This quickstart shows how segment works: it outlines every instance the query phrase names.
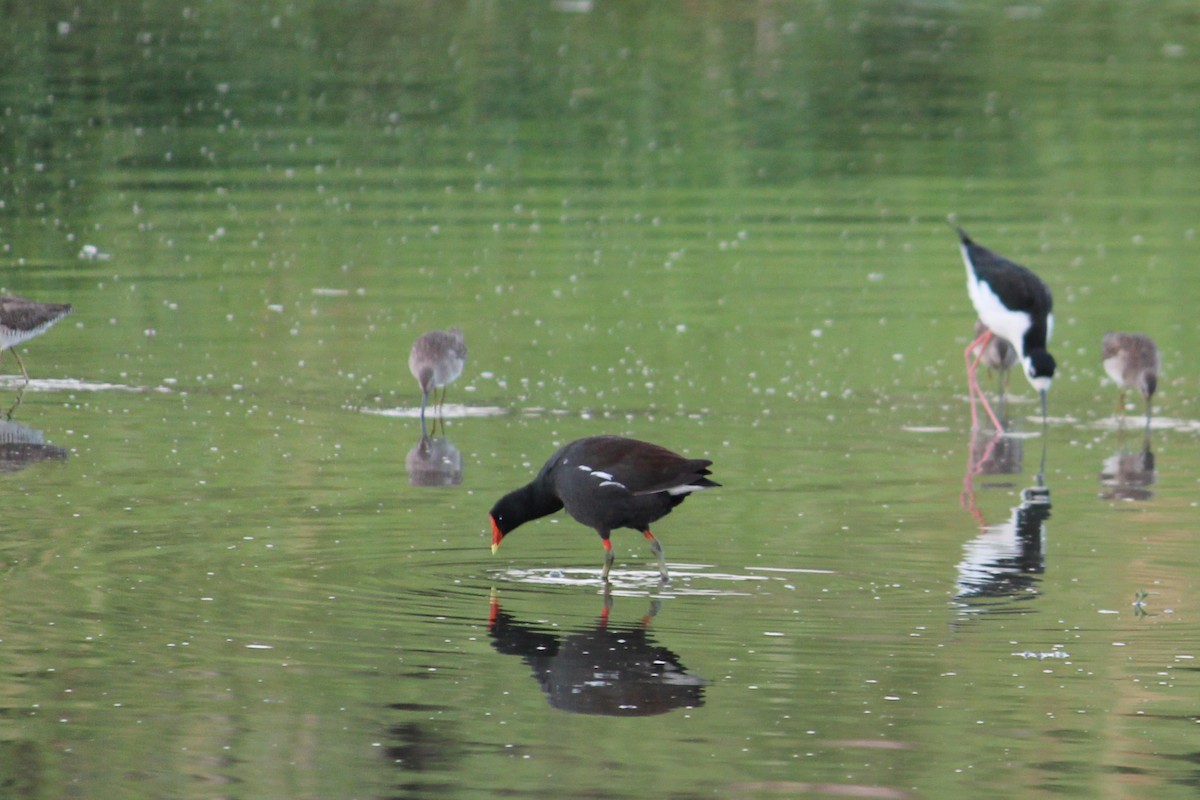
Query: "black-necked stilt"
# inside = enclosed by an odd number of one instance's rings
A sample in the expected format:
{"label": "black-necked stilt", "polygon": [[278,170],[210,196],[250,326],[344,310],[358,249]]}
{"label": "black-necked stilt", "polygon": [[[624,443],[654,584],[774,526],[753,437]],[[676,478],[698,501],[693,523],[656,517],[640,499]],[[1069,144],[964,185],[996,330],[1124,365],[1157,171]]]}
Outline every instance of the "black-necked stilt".
{"label": "black-necked stilt", "polygon": [[425,412],[429,397],[438,387],[443,389],[441,401],[434,404],[439,407],[445,401],[445,387],[460,376],[465,364],[467,353],[463,331],[457,326],[444,331],[432,331],[421,336],[413,344],[409,358],[409,370],[419,384],[422,393],[421,420],[424,429]]}
{"label": "black-necked stilt", "polygon": [[969,387],[978,392],[992,421],[999,429],[1000,424],[978,385],[976,373],[981,353],[972,360],[971,354],[986,346],[993,335],[1002,337],[1013,346],[1027,378],[1040,395],[1044,423],[1047,415],[1047,395],[1056,367],[1054,359],[1046,348],[1053,329],[1052,297],[1046,284],[1030,270],[1005,258],[974,242],[961,228],[957,228],[961,243],[961,250],[966,268],[968,292],[979,318],[988,329],[969,345],[964,352],[968,365]]}
{"label": "black-necked stilt", "polygon": [[552,455],[531,483],[506,495],[497,502],[490,513],[493,534],[492,549],[496,551],[505,535],[524,523],[546,516],[564,508],[576,520],[595,529],[600,536],[605,550],[605,560],[601,578],[606,584],[614,558],[610,537],[612,530],[629,527],[643,533],[658,560],[661,579],[667,581],[668,574],[661,545],[649,530],[650,524],[665,516],[692,492],[721,485],[706,477],[712,462],[706,459],[690,459],[655,444],[617,436],[596,436],[572,441]]}
{"label": "black-necked stilt", "polygon": [[11,349],[27,385],[30,379],[21,359],[14,347],[41,334],[71,312],[73,307],[69,304],[52,304],[42,303],[15,296],[0,296],[0,355],[6,350]]}
{"label": "black-necked stilt", "polygon": [[1102,344],[1103,367],[1110,378],[1120,387],[1119,411],[1123,416],[1126,391],[1130,388],[1137,388],[1145,398],[1147,426],[1150,422],[1152,397],[1156,390],[1160,363],[1159,350],[1152,339],[1142,334],[1119,332],[1109,332],[1103,337]]}

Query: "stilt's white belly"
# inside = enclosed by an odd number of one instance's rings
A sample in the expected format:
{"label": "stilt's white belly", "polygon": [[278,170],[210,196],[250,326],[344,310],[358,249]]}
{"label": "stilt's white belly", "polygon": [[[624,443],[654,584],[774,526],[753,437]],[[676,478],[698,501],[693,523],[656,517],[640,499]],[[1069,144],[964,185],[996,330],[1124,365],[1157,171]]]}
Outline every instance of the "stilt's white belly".
{"label": "stilt's white belly", "polygon": [[973,273],[968,272],[968,292],[979,318],[994,333],[1009,341],[1016,348],[1019,358],[1024,356],[1023,344],[1025,334],[1031,325],[1028,315],[1009,310],[987,284],[976,279]]}

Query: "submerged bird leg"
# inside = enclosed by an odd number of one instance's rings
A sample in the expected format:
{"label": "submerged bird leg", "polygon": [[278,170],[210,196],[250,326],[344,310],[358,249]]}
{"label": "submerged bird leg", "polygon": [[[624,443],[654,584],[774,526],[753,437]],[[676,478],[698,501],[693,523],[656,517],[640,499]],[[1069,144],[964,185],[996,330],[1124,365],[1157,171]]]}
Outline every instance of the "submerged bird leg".
{"label": "submerged bird leg", "polygon": [[600,616],[599,627],[602,629],[606,628],[609,618],[613,602],[611,591],[611,584],[605,582],[603,592],[603,605]]}
{"label": "submerged bird leg", "polygon": [[18,389],[16,400],[5,414],[5,419],[11,420],[14,413],[21,403],[26,389],[25,384]]}
{"label": "submerged bird leg", "polygon": [[663,549],[660,542],[653,535],[649,529],[642,532],[649,542],[653,554],[657,557],[658,561],[660,575],[662,582],[667,582],[669,578],[664,555]]}
{"label": "submerged bird leg", "polygon": [[609,575],[614,559],[614,555],[611,542],[607,535],[602,534],[602,542],[605,549],[605,558],[601,576],[602,581],[605,585],[609,585]]}
{"label": "submerged bird leg", "polygon": [[975,475],[981,473],[985,465],[992,457],[995,449],[1003,436],[1000,432],[992,435],[986,446],[979,453],[976,443],[974,434],[968,446],[968,462],[963,481],[963,490],[960,496],[960,505],[973,516],[982,528],[986,527],[986,522],[981,511],[977,506],[976,497],[973,481]]}
{"label": "submerged bird leg", "polygon": [[644,629],[649,627],[651,622],[657,615],[661,609],[662,605],[662,600],[659,598],[655,598],[651,600],[649,609],[642,619],[642,625]]}

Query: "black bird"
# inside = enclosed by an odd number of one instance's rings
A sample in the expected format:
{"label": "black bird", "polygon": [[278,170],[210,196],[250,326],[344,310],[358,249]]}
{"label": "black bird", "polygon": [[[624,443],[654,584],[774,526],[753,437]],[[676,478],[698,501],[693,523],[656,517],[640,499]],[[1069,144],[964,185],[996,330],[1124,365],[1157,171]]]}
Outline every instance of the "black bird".
{"label": "black bird", "polygon": [[978,349],[985,347],[992,336],[999,336],[1012,344],[1028,380],[1039,393],[1045,421],[1047,396],[1056,367],[1055,360],[1046,348],[1053,329],[1053,306],[1051,294],[1046,284],[1030,270],[997,254],[973,241],[962,228],[957,228],[961,244],[961,251],[966,268],[968,293],[979,318],[988,329],[969,345],[966,351],[969,384],[979,393],[994,424],[1000,426],[989,404],[979,389],[976,374],[979,356],[972,362],[970,356]]}
{"label": "black bird", "polygon": [[661,578],[666,582],[668,574],[661,545],[649,529],[650,524],[666,515],[692,492],[721,485],[706,477],[712,462],[705,459],[689,459],[655,444],[617,436],[597,436],[577,440],[567,444],[550,457],[533,481],[501,498],[490,511],[493,553],[497,550],[505,535],[526,522],[546,516],[564,508],[576,520],[595,529],[601,538],[605,553],[602,581],[607,582],[614,558],[610,538],[612,531],[621,528],[631,528],[642,532],[658,559]]}
{"label": "black bird", "polygon": [[25,384],[29,383],[30,379],[21,359],[14,347],[43,333],[72,311],[71,304],[52,304],[42,303],[11,295],[0,296],[0,355],[6,350],[11,349],[24,378]]}
{"label": "black bird", "polygon": [[1103,365],[1107,374],[1120,387],[1119,410],[1123,415],[1126,390],[1136,387],[1145,398],[1147,426],[1151,415],[1151,400],[1156,390],[1160,365],[1159,349],[1151,338],[1142,334],[1118,332],[1109,332],[1103,337],[1102,344]]}

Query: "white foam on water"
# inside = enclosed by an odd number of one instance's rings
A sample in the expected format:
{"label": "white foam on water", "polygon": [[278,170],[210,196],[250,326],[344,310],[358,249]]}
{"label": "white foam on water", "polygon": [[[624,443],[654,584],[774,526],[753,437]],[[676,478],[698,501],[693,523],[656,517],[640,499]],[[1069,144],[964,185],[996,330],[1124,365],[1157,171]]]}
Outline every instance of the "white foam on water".
{"label": "white foam on water", "polygon": [[[92,382],[76,379],[32,379],[24,387],[26,391],[40,392],[47,391],[84,391],[91,392],[114,391],[137,392],[146,391],[145,387],[138,387],[121,384]],[[0,387],[6,390],[12,388],[20,389],[25,381],[19,376],[2,376],[0,380]]]}
{"label": "white foam on water", "polygon": [[[503,416],[509,413],[508,409],[492,406],[469,406],[458,404],[448,404],[443,406],[440,412],[436,412],[431,408],[427,408],[426,413],[427,420],[438,418],[455,419]],[[419,419],[421,415],[420,407],[380,408],[362,407],[360,411],[367,414],[395,418]]]}
{"label": "white foam on water", "polygon": [[[670,581],[663,583],[657,570],[643,570],[614,568],[610,573],[610,591],[616,595],[644,595],[648,590],[663,596],[746,596],[748,592],[736,590],[719,584],[745,584],[751,582],[759,583],[770,580],[767,576],[727,573],[707,572],[708,565],[682,564],[669,564]],[[489,571],[489,576],[499,580],[529,585],[572,586],[600,586],[600,568],[546,568],[524,569],[511,568]]]}

